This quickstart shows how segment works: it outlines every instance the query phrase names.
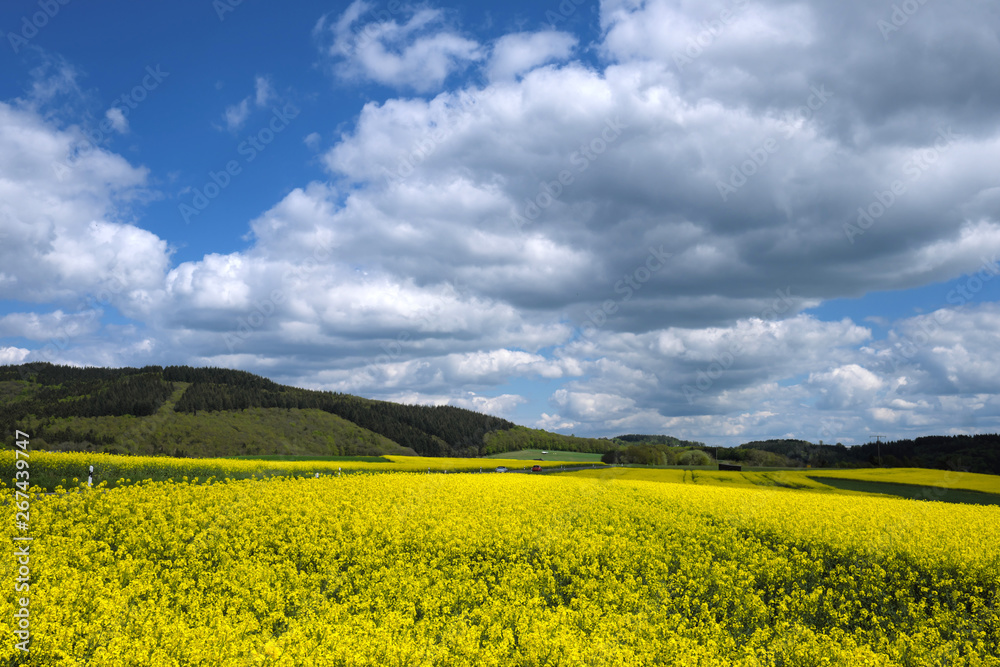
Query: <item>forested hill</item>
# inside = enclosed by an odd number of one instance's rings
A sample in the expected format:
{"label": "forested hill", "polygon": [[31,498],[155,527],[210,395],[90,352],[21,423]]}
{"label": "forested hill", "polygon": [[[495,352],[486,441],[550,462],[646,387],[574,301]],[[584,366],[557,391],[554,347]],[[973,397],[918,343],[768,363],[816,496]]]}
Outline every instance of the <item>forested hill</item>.
{"label": "forested hill", "polygon": [[[130,420],[145,418],[149,423],[145,432],[155,437],[154,427],[177,430],[183,421],[185,436],[175,436],[183,447],[160,446],[161,451],[129,453],[163,453],[199,456],[226,450],[218,441],[202,452],[196,446],[197,436],[190,434],[200,423],[213,424],[212,434],[224,438],[217,424],[224,414],[226,429],[240,432],[274,422],[275,413],[282,410],[312,424],[309,436],[317,440],[333,415],[355,426],[345,444],[343,432],[335,454],[400,453],[404,451],[429,456],[475,456],[483,453],[486,434],[515,427],[507,420],[455,407],[404,405],[333,392],[313,391],[284,386],[245,371],[180,366],[131,368],[80,368],[40,363],[15,366],[0,366],[0,428],[9,433],[28,424],[36,430],[32,437],[71,450],[76,443],[98,450],[129,452],[119,435],[135,425]],[[243,449],[230,454],[273,452]]]}
{"label": "forested hill", "polygon": [[831,445],[819,445],[800,440],[771,440],[746,443],[735,449],[726,450],[726,458],[737,461],[753,461],[759,452],[768,452],[783,458],[783,463],[769,463],[765,465],[809,465],[813,467],[855,467],[859,466],[914,467],[996,474],[1000,474],[1000,434],[980,434],[978,435],[928,436],[911,439],[846,447],[841,444]]}

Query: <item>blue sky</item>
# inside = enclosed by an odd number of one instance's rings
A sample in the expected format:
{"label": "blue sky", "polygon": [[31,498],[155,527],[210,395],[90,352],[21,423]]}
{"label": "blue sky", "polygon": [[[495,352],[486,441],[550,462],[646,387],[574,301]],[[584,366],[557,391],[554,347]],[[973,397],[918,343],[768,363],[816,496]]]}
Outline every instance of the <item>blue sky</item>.
{"label": "blue sky", "polygon": [[982,2],[927,3],[895,16],[892,3],[758,0],[587,0],[545,3],[298,2],[285,6],[205,0],[157,5],[5,2],[0,21],[0,364],[39,361],[93,365],[191,364],[243,368],[289,384],[401,401],[458,405],[505,416],[523,424],[579,434],[664,433],[726,446],[769,436],[863,443],[873,435],[991,432],[1000,430],[1000,199],[998,11]]}

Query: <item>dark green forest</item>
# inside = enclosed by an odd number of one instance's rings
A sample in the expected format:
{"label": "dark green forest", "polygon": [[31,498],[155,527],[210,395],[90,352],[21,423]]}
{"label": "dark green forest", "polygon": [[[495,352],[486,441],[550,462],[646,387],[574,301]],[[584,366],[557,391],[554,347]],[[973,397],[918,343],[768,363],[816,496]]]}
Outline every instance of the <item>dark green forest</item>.
{"label": "dark green forest", "polygon": [[206,377],[204,373],[184,374],[184,367],[171,367],[168,376],[182,382],[193,382],[175,406],[175,411],[197,415],[198,411],[225,411],[251,408],[316,409],[334,414],[381,435],[424,456],[479,456],[482,452],[483,438],[487,432],[513,428],[514,424],[504,419],[450,406],[418,406],[366,399],[346,394],[298,389],[269,383],[234,381],[230,383],[192,379]]}
{"label": "dark green forest", "polygon": [[733,449],[720,450],[720,458],[740,462],[754,459],[756,452],[767,452],[783,458],[790,466],[833,467],[914,467],[996,474],[1000,474],[1000,434],[981,434],[977,435],[931,436],[880,443],[871,443],[850,447],[838,443],[834,445],[821,445],[793,439],[748,442]]}
{"label": "dark green forest", "polygon": [[153,414],[171,394],[173,387],[163,379],[161,370],[157,367],[114,369],[92,368],[77,368],[41,363],[30,366],[0,366],[0,399],[4,408],[0,418],[0,424],[6,430],[28,414],[52,417],[88,417],[125,415],[146,416]]}
{"label": "dark green forest", "polygon": [[217,368],[195,368],[184,366],[129,368],[81,368],[39,363],[14,366],[0,366],[0,427],[10,432],[31,415],[43,423],[37,436],[54,441],[84,441],[99,445],[111,444],[113,437],[92,430],[80,433],[56,424],[56,419],[70,417],[147,417],[157,412],[175,389],[174,383],[188,384],[174,406],[174,411],[196,416],[200,413],[243,411],[252,409],[317,410],[336,415],[421,455],[430,456],[478,456],[483,454],[486,433],[510,429],[516,425],[504,419],[450,406],[419,406],[372,400],[341,393],[307,390],[284,386],[248,372]]}
{"label": "dark green forest", "polygon": [[518,426],[512,428],[494,431],[485,435],[484,450],[485,455],[499,454],[526,449],[535,449],[578,452],[583,453],[604,453],[619,447],[620,443],[604,438],[594,438],[578,437],[574,435],[567,436],[542,430]]}

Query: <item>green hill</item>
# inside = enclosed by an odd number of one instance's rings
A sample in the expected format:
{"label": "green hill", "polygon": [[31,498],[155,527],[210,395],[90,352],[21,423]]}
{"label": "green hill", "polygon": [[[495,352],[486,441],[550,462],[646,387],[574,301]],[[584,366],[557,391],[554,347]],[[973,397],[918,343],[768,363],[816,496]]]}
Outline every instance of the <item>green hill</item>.
{"label": "green hill", "polygon": [[[152,415],[81,415],[57,416],[75,403],[81,408],[92,404],[92,399],[61,401],[56,409],[24,415],[16,427],[31,433],[39,449],[101,451],[114,454],[161,455],[188,457],[207,457],[270,454],[346,456],[393,454],[414,455],[412,450],[335,415],[318,410],[267,408],[206,412],[196,416],[174,410],[177,402],[191,385],[178,382],[173,384],[171,393]],[[7,381],[0,383],[0,405],[4,395],[19,394],[25,408],[32,405],[31,396],[37,396],[46,386]]]}
{"label": "green hill", "polygon": [[254,374],[227,369],[174,366],[134,368],[78,368],[42,363],[0,367],[0,428],[28,430],[41,448],[184,456],[218,456],[252,454],[376,455],[481,456],[486,433],[515,427],[510,421],[455,407],[405,405],[331,392],[313,391],[284,386]]}

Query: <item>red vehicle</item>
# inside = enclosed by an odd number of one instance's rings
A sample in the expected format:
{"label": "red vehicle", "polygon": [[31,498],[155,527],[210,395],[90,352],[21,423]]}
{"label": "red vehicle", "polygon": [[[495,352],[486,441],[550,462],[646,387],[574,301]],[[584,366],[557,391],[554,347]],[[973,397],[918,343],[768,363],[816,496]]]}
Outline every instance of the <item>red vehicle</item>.
{"label": "red vehicle", "polygon": [[536,464],[532,466],[532,472],[539,472],[542,470],[541,466]]}

